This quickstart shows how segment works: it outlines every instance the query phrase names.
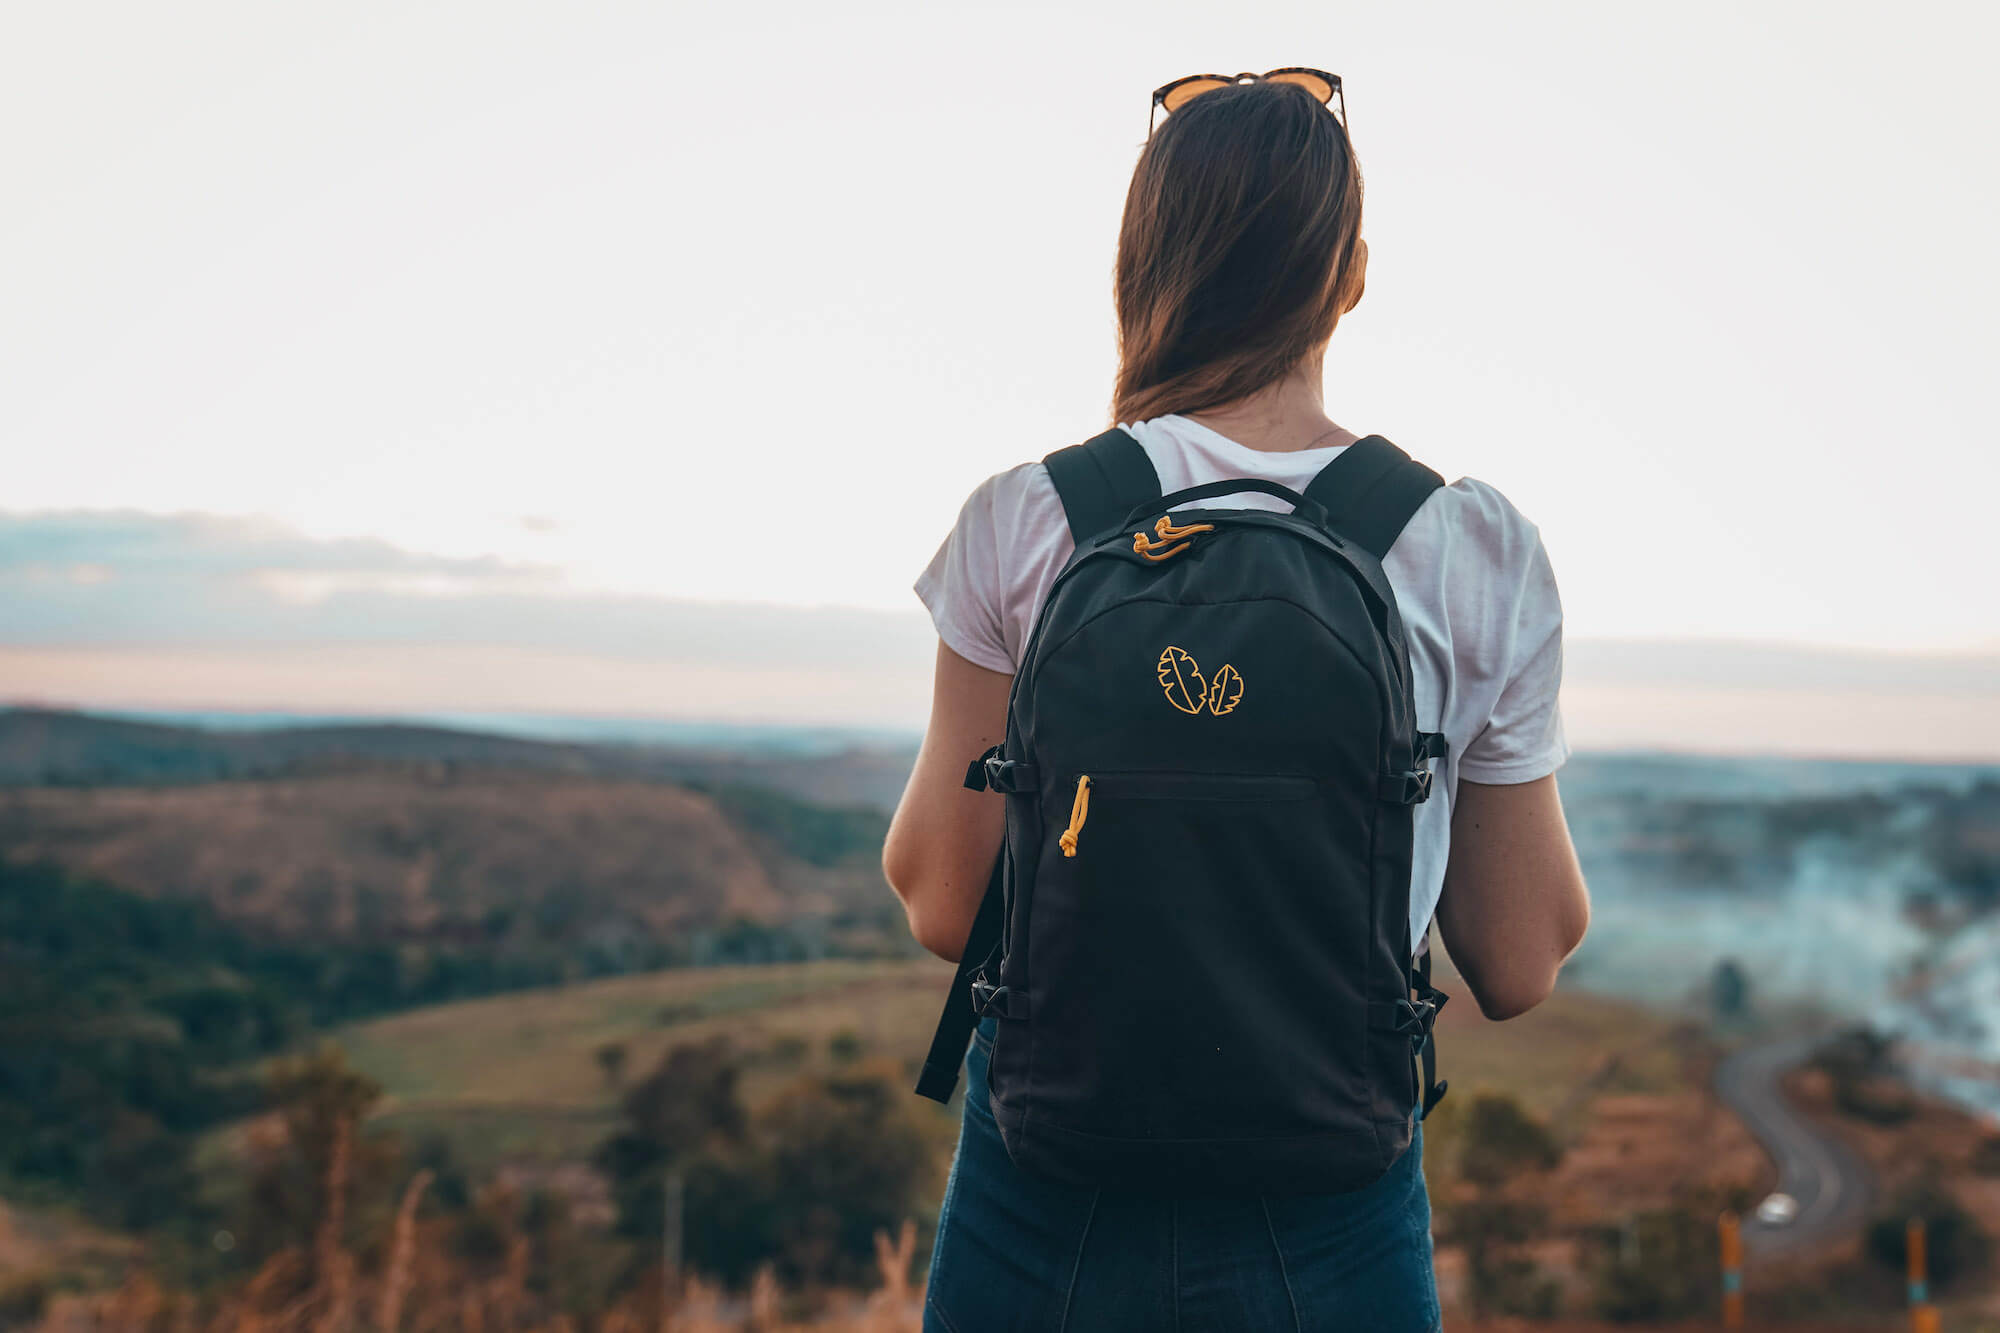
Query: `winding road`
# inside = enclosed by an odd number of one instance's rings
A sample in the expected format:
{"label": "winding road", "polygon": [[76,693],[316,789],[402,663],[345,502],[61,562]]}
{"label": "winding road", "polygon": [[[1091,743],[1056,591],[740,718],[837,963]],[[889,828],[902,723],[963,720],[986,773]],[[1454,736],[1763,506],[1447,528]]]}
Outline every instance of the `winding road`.
{"label": "winding road", "polygon": [[1776,1191],[1792,1196],[1799,1206],[1794,1221],[1776,1226],[1747,1215],[1741,1226],[1745,1249],[1753,1255],[1780,1256],[1807,1251],[1841,1238],[1863,1222],[1872,1186],[1869,1170],[1858,1154],[1793,1108],[1785,1098],[1779,1080],[1809,1056],[1820,1038],[1805,1036],[1750,1047],[1728,1056],[1716,1070],[1715,1081],[1718,1096],[1738,1114],[1775,1163],[1778,1176]]}

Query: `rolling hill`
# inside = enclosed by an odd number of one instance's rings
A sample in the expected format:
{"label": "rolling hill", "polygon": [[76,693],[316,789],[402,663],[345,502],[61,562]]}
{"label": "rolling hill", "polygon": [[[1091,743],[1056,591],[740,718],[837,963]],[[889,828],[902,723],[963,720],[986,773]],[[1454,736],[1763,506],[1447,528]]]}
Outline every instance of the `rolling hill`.
{"label": "rolling hill", "polygon": [[891,809],[909,772],[912,753],[898,746],[857,746],[809,755],[740,748],[538,740],[437,726],[392,722],[221,729],[150,722],[39,708],[0,708],[0,785],[156,785],[281,776],[396,764],[438,764],[765,789],[815,804]]}
{"label": "rolling hill", "polygon": [[692,931],[876,918],[890,902],[875,859],[883,820],[870,812],[803,811],[767,794],[698,790],[660,782],[439,765],[156,786],[0,788],[0,855],[15,863],[43,862],[143,895],[204,900],[224,919],[274,939],[562,945],[612,958]]}

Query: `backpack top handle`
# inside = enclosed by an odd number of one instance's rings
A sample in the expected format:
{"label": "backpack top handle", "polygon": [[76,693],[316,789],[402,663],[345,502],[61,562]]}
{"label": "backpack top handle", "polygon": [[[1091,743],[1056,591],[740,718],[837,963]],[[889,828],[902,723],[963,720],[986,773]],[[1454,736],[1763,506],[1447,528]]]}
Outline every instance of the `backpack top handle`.
{"label": "backpack top handle", "polygon": [[1294,512],[1324,528],[1329,524],[1327,511],[1320,503],[1277,482],[1254,478],[1238,478],[1221,480],[1183,489],[1138,505],[1127,514],[1121,527],[1126,527],[1190,502],[1250,491],[1273,495],[1294,505]]}

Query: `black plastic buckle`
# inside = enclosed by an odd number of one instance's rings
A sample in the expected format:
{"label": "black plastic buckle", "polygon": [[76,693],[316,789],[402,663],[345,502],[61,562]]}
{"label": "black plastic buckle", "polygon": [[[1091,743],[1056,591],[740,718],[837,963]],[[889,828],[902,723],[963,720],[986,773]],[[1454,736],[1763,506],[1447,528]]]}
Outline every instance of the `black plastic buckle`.
{"label": "black plastic buckle", "polygon": [[988,765],[1002,752],[1003,747],[994,745],[969,764],[963,782],[964,788],[975,791],[984,791],[989,789]]}
{"label": "black plastic buckle", "polygon": [[1011,795],[1035,790],[1036,771],[1032,766],[1018,761],[1005,759],[1002,746],[994,746],[969,765],[963,784],[968,790],[993,792]]}
{"label": "black plastic buckle", "polygon": [[1428,1035],[1431,1022],[1435,1015],[1436,1006],[1426,1001],[1418,1002],[1405,998],[1400,998],[1385,1007],[1391,1012],[1377,1027],[1410,1040],[1414,1047],[1420,1047]]}
{"label": "black plastic buckle", "polygon": [[983,974],[976,974],[970,983],[972,1008],[975,1016],[984,1017],[989,1010],[1004,1003],[1005,998],[1009,993],[1007,988],[988,981]]}
{"label": "black plastic buckle", "polygon": [[1422,803],[1428,799],[1432,789],[1433,775],[1428,766],[1385,776],[1382,783],[1382,795],[1384,799],[1404,805],[1412,805]]}

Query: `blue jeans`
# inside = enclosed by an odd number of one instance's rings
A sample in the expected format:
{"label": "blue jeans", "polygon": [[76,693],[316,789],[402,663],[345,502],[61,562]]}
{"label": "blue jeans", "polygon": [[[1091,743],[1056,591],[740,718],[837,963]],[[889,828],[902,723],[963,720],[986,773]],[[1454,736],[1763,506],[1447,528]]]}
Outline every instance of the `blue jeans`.
{"label": "blue jeans", "polygon": [[924,1333],[1264,1333],[1354,1330],[1369,1333],[1433,1333],[1441,1327],[1432,1261],[1429,1203],[1421,1171],[1421,1134],[1385,1177],[1357,1192],[1335,1195],[1179,1199],[1131,1196],[1054,1182],[1017,1170],[1008,1157],[987,1101],[994,1018],[976,1031],[968,1056],[965,1110],[934,1246],[925,1309]]}

